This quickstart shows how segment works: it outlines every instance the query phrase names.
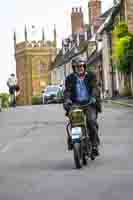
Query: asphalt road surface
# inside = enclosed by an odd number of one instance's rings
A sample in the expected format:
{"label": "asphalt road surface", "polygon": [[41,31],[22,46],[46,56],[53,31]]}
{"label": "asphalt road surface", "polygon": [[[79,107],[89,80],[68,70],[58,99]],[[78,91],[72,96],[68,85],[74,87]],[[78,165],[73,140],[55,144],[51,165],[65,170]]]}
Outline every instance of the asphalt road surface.
{"label": "asphalt road surface", "polygon": [[43,105],[45,106],[24,107],[20,107],[0,113],[0,200],[79,200],[83,199],[100,200],[133,200],[133,109],[115,106],[107,105],[104,107],[104,111],[99,117],[101,142],[100,155],[95,161],[89,161],[87,167],[83,167],[80,171],[75,169],[72,152],[67,150],[65,126],[67,120],[64,116],[64,112],[61,105]]}

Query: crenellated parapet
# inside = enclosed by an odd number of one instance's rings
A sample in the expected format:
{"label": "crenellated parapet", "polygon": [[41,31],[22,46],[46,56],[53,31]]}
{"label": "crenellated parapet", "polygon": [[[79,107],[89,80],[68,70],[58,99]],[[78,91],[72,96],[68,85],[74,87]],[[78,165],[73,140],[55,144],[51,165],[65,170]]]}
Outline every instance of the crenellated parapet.
{"label": "crenellated parapet", "polygon": [[29,52],[43,52],[48,54],[52,51],[56,49],[54,45],[54,42],[49,41],[45,41],[39,40],[41,41],[33,41],[21,42],[17,44],[16,45],[15,51],[15,55],[17,54],[21,54],[19,55],[23,54],[24,51]]}
{"label": "crenellated parapet", "polygon": [[17,43],[17,38],[16,40],[17,36],[15,31],[13,36],[14,44],[14,49],[32,48],[38,48],[51,47],[56,48],[57,44],[57,38],[56,27],[54,24],[53,35],[53,40],[46,40],[45,37],[44,28],[42,28],[42,35],[40,40],[32,39],[31,41],[30,34],[27,29],[26,25],[25,24],[24,31],[24,41]]}
{"label": "crenellated parapet", "polygon": [[44,41],[29,41],[31,42],[27,42],[26,45],[27,48],[44,48],[42,47],[46,46]]}
{"label": "crenellated parapet", "polygon": [[26,44],[26,48],[41,48],[50,47],[54,47],[54,42],[49,41],[45,41],[39,40],[41,41],[28,41]]}

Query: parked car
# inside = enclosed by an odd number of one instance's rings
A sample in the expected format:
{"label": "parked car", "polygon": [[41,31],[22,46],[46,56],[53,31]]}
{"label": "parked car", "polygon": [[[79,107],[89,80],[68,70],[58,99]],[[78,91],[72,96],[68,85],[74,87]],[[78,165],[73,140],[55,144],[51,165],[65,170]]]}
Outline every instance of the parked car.
{"label": "parked car", "polygon": [[57,85],[49,85],[44,91],[42,96],[43,100],[43,104],[54,103],[62,103],[63,101],[63,91],[62,87],[61,87]]}

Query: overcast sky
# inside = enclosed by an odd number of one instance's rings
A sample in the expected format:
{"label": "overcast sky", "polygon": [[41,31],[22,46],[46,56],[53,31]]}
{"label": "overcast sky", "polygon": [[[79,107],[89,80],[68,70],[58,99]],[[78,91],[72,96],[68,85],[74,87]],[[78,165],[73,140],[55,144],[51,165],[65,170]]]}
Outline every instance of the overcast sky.
{"label": "overcast sky", "polygon": [[[13,31],[16,30],[17,34],[17,40],[19,41],[23,39],[23,31],[25,23],[29,28],[34,24],[38,33],[42,26],[44,27],[45,31],[45,35],[47,39],[53,39],[53,25],[56,24],[58,40],[59,45],[61,40],[71,33],[70,18],[71,8],[77,6],[82,6],[85,16],[85,22],[88,22],[87,9],[87,4],[88,0],[55,0],[57,1],[51,0],[12,0],[5,0],[1,1],[0,12],[0,91],[7,91],[6,81],[11,72],[15,72],[14,48],[13,47]],[[112,0],[102,0],[102,10],[104,11],[112,6]],[[32,33],[32,37],[34,36]],[[41,33],[40,36],[41,38]]]}

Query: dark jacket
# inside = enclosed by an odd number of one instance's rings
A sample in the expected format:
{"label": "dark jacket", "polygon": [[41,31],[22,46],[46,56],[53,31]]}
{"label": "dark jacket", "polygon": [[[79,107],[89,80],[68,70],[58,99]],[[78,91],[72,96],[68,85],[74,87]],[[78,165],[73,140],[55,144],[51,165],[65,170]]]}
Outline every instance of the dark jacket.
{"label": "dark jacket", "polygon": [[[75,73],[71,73],[73,74],[68,75],[65,81],[64,99],[64,104],[67,100],[71,100],[73,102],[71,103],[76,103],[76,84],[77,78]],[[100,111],[99,106],[97,106],[99,99],[96,94],[96,90],[97,84],[96,76],[93,72],[89,72],[87,73],[86,73],[84,81],[85,81],[86,89],[87,87],[88,91],[91,96],[96,98],[96,109],[97,107],[100,113]]]}

